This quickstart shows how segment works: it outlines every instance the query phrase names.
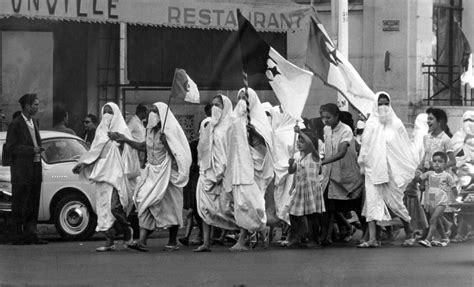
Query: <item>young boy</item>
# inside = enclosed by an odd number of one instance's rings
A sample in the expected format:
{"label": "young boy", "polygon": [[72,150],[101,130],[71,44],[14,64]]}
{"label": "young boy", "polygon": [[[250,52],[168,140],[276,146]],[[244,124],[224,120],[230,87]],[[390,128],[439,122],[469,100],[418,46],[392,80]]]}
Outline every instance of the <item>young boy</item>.
{"label": "young boy", "polygon": [[[445,210],[448,204],[448,194],[454,185],[454,178],[447,172],[445,170],[448,159],[446,153],[438,151],[433,154],[432,159],[432,164],[433,170],[423,173],[417,173],[417,177],[419,181],[423,181],[426,185],[425,192],[423,196],[422,203],[429,219],[429,228],[425,239],[419,241],[419,244],[425,247],[439,246],[444,247],[448,245],[449,240],[444,229],[439,221],[442,217]],[[431,241],[435,232],[436,229],[441,237],[441,242],[435,241]]]}

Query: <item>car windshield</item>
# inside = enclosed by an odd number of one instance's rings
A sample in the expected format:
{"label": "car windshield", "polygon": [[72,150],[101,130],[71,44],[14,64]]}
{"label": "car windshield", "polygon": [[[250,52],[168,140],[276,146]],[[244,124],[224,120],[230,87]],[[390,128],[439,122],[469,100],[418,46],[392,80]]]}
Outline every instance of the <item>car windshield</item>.
{"label": "car windshield", "polygon": [[70,138],[55,138],[42,141],[42,146],[45,150],[42,154],[43,158],[46,162],[50,164],[68,161],[78,160],[82,154],[84,154],[88,149],[87,145],[83,142],[79,140]]}

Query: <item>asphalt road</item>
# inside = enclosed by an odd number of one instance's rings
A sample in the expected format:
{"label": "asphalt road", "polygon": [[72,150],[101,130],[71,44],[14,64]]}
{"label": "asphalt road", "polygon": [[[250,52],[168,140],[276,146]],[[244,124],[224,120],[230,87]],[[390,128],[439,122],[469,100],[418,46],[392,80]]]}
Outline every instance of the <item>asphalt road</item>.
{"label": "asphalt road", "polygon": [[95,248],[101,245],[102,241],[96,240],[84,242],[64,242],[56,240],[45,246],[22,246],[0,245],[0,286],[142,286],[457,286],[474,286],[474,241],[461,244],[452,244],[445,248],[433,248],[429,249],[419,246],[408,248],[400,247],[400,239],[393,245],[385,245],[376,249],[356,249],[353,241],[350,246],[339,245],[318,250],[288,249],[272,246],[266,250],[258,248],[250,252],[232,253],[227,250],[228,246],[216,247],[209,253],[194,253],[190,251],[195,247],[183,247],[177,252],[165,252],[161,250],[167,240],[161,236],[157,236],[149,241],[150,252],[143,253],[121,248],[113,252],[105,253],[95,253]]}

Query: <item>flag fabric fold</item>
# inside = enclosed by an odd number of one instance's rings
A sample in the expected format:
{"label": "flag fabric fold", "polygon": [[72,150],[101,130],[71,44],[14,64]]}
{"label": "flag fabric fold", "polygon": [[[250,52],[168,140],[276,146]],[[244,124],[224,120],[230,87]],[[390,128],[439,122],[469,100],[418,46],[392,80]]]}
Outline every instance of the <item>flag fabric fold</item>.
{"label": "flag fabric fold", "polygon": [[306,57],[306,67],[311,71],[327,85],[337,90],[358,110],[366,116],[371,113],[371,108],[375,100],[375,94],[367,85],[356,70],[343,54],[338,51],[335,47],[320,21],[315,14],[311,18]]}
{"label": "flag fabric fold", "polygon": [[176,68],[172,86],[171,91],[171,97],[179,98],[185,101],[193,103],[200,103],[200,96],[198,88],[196,84],[189,76],[184,69]]}
{"label": "flag fabric fold", "polygon": [[241,15],[240,11],[237,10],[239,27],[239,39],[244,72],[249,75],[253,75],[258,73],[265,74],[283,109],[291,116],[296,119],[300,119],[309,93],[312,80],[313,73],[298,67],[287,60],[274,49],[265,42],[258,34],[255,29],[247,19]]}

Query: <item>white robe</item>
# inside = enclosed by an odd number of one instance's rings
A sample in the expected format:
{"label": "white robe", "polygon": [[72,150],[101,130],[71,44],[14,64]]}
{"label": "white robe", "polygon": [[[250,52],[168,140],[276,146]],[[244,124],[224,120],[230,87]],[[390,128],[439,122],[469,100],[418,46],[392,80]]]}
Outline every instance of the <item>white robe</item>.
{"label": "white robe", "polygon": [[[171,111],[168,111],[164,133],[172,154],[173,159],[159,139],[159,132],[155,133],[152,128],[147,130],[146,142],[148,154],[148,162],[142,174],[142,178],[138,184],[134,196],[135,204],[137,208],[140,227],[150,230],[177,225],[181,226],[183,222],[182,216],[183,200],[182,188],[187,184],[189,177],[189,169],[192,161],[190,149],[184,132]],[[160,103],[155,103],[159,111],[161,123],[164,123],[167,108],[166,104]]]}
{"label": "white robe", "polygon": [[[228,165],[224,180],[224,184],[226,192],[232,192],[234,201],[234,213],[237,224],[242,228],[252,232],[262,230],[265,228],[267,221],[264,198],[266,189],[273,177],[273,172],[272,154],[273,144],[271,134],[271,128],[266,115],[254,90],[248,88],[248,97],[251,123],[255,128],[256,132],[262,136],[265,142],[265,149],[264,154],[249,145],[247,134],[247,112],[245,101],[239,101],[232,114],[232,123],[228,140]],[[239,93],[243,92],[242,88]]]}
{"label": "white robe", "polygon": [[230,114],[232,110],[232,103],[227,97],[222,96],[224,108],[219,119],[215,113],[209,123],[201,132],[198,147],[198,154],[200,170],[200,174],[197,185],[196,194],[196,199],[197,207],[200,217],[209,225],[229,230],[239,229],[234,217],[233,204],[233,199],[231,194],[224,191],[223,182],[218,183],[217,177],[222,179],[224,177],[227,164],[227,138],[230,121]]}
{"label": "white robe", "polygon": [[139,174],[138,156],[136,151],[126,144],[120,154],[119,144],[109,139],[107,133],[109,132],[118,132],[125,135],[127,138],[132,139],[130,132],[117,105],[113,103],[107,103],[112,109],[114,113],[112,120],[108,127],[103,120],[98,126],[94,140],[89,151],[83,155],[79,161],[87,165],[82,174],[85,177],[95,183],[97,192],[96,197],[97,226],[96,231],[105,231],[111,228],[115,222],[115,218],[111,211],[111,200],[113,188],[117,190],[121,204],[127,214],[131,211],[133,204],[132,200],[133,190],[129,181],[134,181]]}
{"label": "white robe", "polygon": [[[418,157],[405,129],[401,121],[395,114],[391,106],[389,110],[388,122],[384,124],[381,123],[378,112],[378,103],[376,102],[372,113],[366,124],[362,138],[362,143],[358,162],[365,174],[365,183],[366,193],[364,205],[362,213],[369,221],[382,221],[391,219],[388,209],[405,221],[411,221],[408,211],[403,203],[403,196],[406,186],[413,180],[418,163]],[[378,100],[380,93],[377,93],[377,100]]]}

